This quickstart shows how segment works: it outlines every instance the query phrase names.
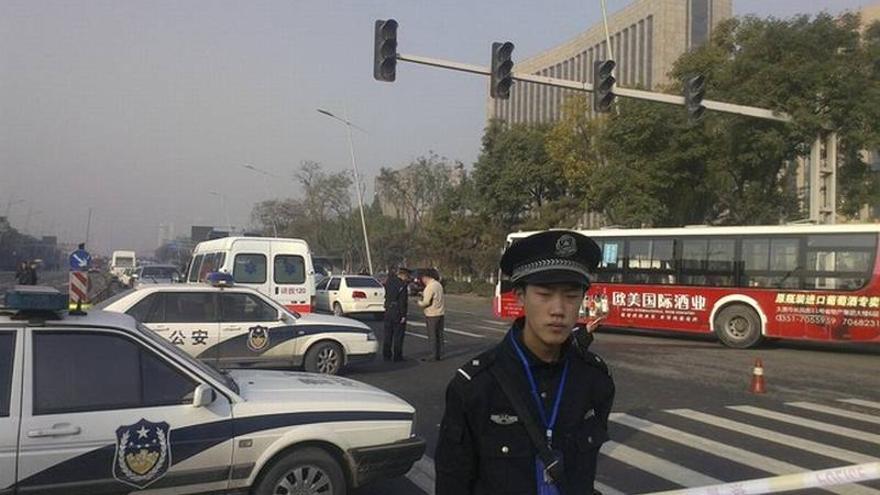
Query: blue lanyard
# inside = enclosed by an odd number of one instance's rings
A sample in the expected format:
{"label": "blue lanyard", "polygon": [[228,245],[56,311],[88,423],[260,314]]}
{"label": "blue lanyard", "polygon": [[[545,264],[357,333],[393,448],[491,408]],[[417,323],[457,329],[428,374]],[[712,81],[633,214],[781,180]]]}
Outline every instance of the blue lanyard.
{"label": "blue lanyard", "polygon": [[528,362],[513,333],[511,333],[511,342],[519,357],[530,385],[531,391],[539,412],[542,422],[544,426],[548,444],[552,443],[553,430],[557,420],[561,400],[564,390],[570,362],[566,360],[557,390],[552,411],[548,421],[543,402],[538,393],[536,383]]}

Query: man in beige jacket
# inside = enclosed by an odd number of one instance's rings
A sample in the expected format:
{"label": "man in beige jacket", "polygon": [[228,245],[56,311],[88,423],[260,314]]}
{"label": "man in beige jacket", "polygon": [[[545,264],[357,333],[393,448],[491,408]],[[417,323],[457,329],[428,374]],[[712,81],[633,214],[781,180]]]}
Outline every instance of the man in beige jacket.
{"label": "man in beige jacket", "polygon": [[439,275],[436,270],[430,269],[420,273],[421,281],[424,286],[422,298],[418,303],[424,310],[425,317],[429,342],[434,352],[434,359],[438,361],[442,359],[443,350],[444,332],[445,301],[443,285],[438,281]]}

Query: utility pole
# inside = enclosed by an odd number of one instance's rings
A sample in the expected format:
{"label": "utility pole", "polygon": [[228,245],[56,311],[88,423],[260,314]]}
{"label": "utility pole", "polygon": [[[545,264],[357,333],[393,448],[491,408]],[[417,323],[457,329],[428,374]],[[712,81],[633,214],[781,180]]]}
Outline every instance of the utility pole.
{"label": "utility pole", "polygon": [[92,215],[92,209],[91,206],[88,210],[88,216],[86,229],[85,238],[85,244],[88,245],[90,234],[90,227]]}

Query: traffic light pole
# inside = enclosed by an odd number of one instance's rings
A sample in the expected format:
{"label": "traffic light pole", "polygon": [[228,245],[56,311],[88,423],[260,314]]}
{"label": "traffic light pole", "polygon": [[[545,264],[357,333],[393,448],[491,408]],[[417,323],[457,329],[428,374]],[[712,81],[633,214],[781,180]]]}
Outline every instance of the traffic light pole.
{"label": "traffic light pole", "polygon": [[[787,114],[768,109],[705,99],[702,104],[708,109],[720,112],[782,122],[791,122],[792,118]],[[407,54],[398,54],[396,60],[475,74],[490,76],[491,72],[489,68],[475,65]],[[615,86],[613,90],[614,95],[618,96],[681,106],[685,106],[685,96],[626,88]],[[523,73],[513,72],[512,77],[515,80],[585,92],[593,92],[593,85],[589,83],[559,79],[550,77]]]}

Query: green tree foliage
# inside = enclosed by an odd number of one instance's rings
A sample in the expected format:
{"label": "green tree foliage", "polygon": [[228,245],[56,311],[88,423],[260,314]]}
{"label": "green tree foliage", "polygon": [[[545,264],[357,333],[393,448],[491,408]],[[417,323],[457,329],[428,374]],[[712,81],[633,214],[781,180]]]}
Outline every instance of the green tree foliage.
{"label": "green tree foliage", "polygon": [[552,159],[545,146],[549,127],[541,125],[515,125],[507,127],[498,121],[491,121],[484,133],[482,151],[474,168],[475,191],[481,196],[481,210],[504,229],[509,230],[529,214],[533,214],[547,203],[563,197],[567,191],[561,162]]}
{"label": "green tree foliage", "polygon": [[[786,164],[808,152],[818,133],[833,129],[839,133],[842,165],[838,174],[840,211],[852,216],[862,204],[880,201],[880,184],[865,162],[860,150],[877,148],[880,129],[880,66],[880,27],[870,27],[860,34],[858,18],[849,14],[838,19],[824,14],[813,18],[802,16],[788,20],[749,18],[729,20],[718,27],[709,43],[680,57],[670,77],[677,82],[696,74],[706,74],[708,83],[707,98],[783,111],[793,116],[793,124],[711,112],[704,122],[691,126],[682,107],[618,98],[618,112],[592,120],[585,97],[569,98],[563,117],[549,133],[547,147],[551,157],[560,162],[570,191],[586,209],[603,212],[611,223],[632,227],[678,225],[702,223],[757,224],[802,218],[793,184],[793,169]],[[680,82],[665,89],[680,94]]]}

